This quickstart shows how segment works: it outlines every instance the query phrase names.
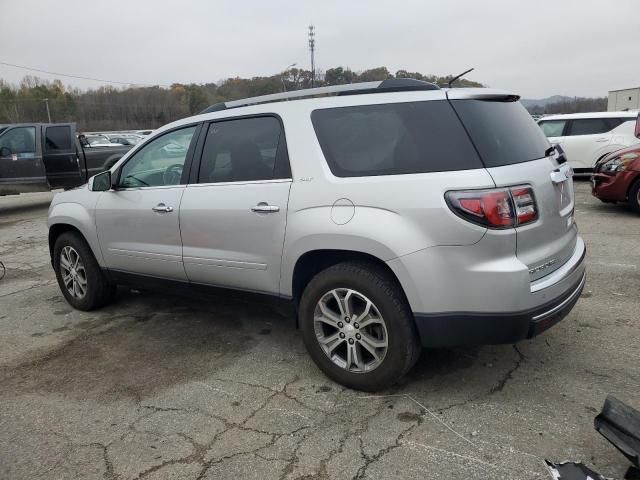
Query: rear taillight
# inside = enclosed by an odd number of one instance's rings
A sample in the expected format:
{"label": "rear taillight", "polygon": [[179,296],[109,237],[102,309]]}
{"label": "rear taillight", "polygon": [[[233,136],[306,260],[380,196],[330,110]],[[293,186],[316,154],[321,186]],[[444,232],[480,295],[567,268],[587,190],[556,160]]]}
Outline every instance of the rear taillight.
{"label": "rear taillight", "polygon": [[496,229],[509,228],[533,222],[538,219],[538,212],[533,191],[530,187],[519,186],[517,187],[480,190],[456,191],[447,192],[445,196],[448,205],[459,216],[473,223]]}
{"label": "rear taillight", "polygon": [[635,131],[635,136],[640,139],[640,114],[639,114],[636,120]]}

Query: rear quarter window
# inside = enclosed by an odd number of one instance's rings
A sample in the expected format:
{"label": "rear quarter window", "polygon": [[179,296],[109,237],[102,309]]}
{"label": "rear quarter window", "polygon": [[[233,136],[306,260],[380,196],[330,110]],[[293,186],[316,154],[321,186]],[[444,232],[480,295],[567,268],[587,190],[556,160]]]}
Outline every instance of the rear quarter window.
{"label": "rear quarter window", "polygon": [[458,113],[481,157],[487,168],[520,163],[537,159],[543,158],[550,145],[543,132],[538,126],[527,111],[519,102],[469,99],[451,101]]}
{"label": "rear quarter window", "polygon": [[314,110],[311,116],[313,125],[325,158],[332,173],[339,177],[351,177],[406,174],[474,169],[484,167],[450,104],[445,100],[431,101],[345,107]]}
{"label": "rear quarter window", "polygon": [[605,133],[619,125],[619,123],[616,124],[616,119],[598,118],[591,118],[589,119],[575,119],[571,121],[570,136],[591,135]]}

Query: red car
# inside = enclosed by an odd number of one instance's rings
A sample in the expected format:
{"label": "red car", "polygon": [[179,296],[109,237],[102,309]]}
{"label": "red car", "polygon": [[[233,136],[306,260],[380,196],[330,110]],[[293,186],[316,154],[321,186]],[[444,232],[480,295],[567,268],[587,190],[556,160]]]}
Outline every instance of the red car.
{"label": "red car", "polygon": [[592,194],[604,202],[611,203],[627,201],[633,210],[640,213],[640,144],[638,144],[609,154],[597,162],[591,179],[592,183]]}

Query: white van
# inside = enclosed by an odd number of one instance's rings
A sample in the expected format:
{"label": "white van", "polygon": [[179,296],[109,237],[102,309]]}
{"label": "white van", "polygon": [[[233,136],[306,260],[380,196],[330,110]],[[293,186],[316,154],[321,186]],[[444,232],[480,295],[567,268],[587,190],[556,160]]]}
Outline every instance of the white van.
{"label": "white van", "polygon": [[640,142],[640,121],[638,112],[623,111],[625,112],[600,112],[544,116],[538,123],[551,144],[559,144],[564,151],[569,164],[577,174],[590,174],[599,159],[612,152]]}

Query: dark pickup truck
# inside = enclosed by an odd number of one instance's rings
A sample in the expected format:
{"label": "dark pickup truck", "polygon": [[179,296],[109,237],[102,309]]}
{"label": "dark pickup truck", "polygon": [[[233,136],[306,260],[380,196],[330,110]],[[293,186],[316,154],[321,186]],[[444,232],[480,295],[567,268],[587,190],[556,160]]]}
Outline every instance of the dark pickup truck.
{"label": "dark pickup truck", "polygon": [[82,185],[92,176],[109,168],[132,147],[122,145],[91,147],[76,132],[76,123],[60,124],[47,124],[31,123],[23,124],[0,125],[0,196],[61,188],[70,188]]}

